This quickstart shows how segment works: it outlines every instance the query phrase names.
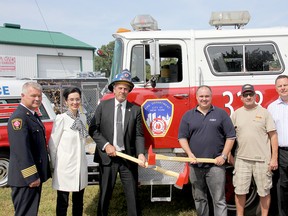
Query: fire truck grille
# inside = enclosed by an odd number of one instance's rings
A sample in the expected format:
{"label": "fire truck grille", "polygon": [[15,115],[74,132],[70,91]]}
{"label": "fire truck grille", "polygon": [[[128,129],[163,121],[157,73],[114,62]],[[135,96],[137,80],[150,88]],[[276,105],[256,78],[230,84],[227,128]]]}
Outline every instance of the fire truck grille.
{"label": "fire truck grille", "polygon": [[[149,168],[145,168],[139,167],[138,169],[139,179],[139,183],[142,185],[159,185],[163,184],[164,185],[171,184],[175,184],[177,180],[177,178],[172,176],[166,175]],[[156,165],[164,169],[172,171],[179,173],[179,174],[183,172],[184,170],[185,163],[181,162],[168,161],[162,160],[156,160]],[[169,156],[175,156],[175,154],[171,153],[167,153],[164,155]],[[147,159],[147,154],[146,157]]]}

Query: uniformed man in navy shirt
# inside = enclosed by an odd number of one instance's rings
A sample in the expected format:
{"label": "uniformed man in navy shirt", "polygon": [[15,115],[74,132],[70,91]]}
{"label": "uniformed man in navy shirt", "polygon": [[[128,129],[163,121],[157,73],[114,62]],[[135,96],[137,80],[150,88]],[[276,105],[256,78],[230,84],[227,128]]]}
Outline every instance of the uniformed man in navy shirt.
{"label": "uniformed man in navy shirt", "polygon": [[196,97],[198,104],[195,108],[186,112],[183,116],[180,124],[178,138],[181,146],[190,158],[215,158],[215,164],[201,163],[202,164],[196,162],[190,165],[190,179],[192,186],[192,191],[196,209],[197,211],[197,215],[205,216],[209,216],[209,210],[207,194],[208,189],[209,189],[214,205],[214,215],[227,216],[227,208],[225,196],[225,166],[223,166],[233,146],[236,136],[234,127],[230,118],[225,111],[212,105],[212,92],[210,87],[204,85],[197,88]]}
{"label": "uniformed man in navy shirt", "polygon": [[8,123],[8,134],[10,146],[10,157],[8,177],[8,183],[12,190],[12,199],[16,216],[24,215],[31,216],[37,215],[40,201],[42,184],[44,182],[51,177],[47,152],[44,126],[35,111],[40,107],[42,99],[42,86],[35,82],[28,82],[23,85],[21,97],[21,103],[11,116]]}

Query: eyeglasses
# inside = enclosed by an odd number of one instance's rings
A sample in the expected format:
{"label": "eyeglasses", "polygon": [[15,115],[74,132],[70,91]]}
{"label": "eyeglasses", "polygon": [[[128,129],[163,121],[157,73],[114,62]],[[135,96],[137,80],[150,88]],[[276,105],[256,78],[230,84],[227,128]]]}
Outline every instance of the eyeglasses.
{"label": "eyeglasses", "polygon": [[75,98],[77,99],[71,98],[67,100],[70,102],[74,102],[74,101],[78,103],[82,100],[78,98]]}
{"label": "eyeglasses", "polygon": [[252,97],[256,94],[252,92],[248,92],[250,93],[244,93],[241,95],[245,98],[249,96]]}

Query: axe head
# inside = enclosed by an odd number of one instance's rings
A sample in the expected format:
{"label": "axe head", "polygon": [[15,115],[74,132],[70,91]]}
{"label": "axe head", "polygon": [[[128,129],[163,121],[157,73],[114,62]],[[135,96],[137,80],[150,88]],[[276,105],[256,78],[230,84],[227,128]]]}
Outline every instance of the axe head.
{"label": "axe head", "polygon": [[180,173],[178,178],[175,184],[174,185],[176,188],[181,189],[183,188],[183,185],[188,183],[189,177],[189,165],[190,164],[186,163],[184,169],[182,173]]}
{"label": "axe head", "polygon": [[189,181],[189,163],[186,163],[185,165],[183,175],[184,173],[185,179],[184,184],[187,184]]}
{"label": "axe head", "polygon": [[181,189],[182,189],[185,181],[185,176],[182,174],[184,173],[180,173],[176,182],[174,185],[176,188]]}
{"label": "axe head", "polygon": [[156,164],[156,155],[157,154],[153,153],[152,146],[151,144],[148,150],[148,162],[149,166],[157,165]]}

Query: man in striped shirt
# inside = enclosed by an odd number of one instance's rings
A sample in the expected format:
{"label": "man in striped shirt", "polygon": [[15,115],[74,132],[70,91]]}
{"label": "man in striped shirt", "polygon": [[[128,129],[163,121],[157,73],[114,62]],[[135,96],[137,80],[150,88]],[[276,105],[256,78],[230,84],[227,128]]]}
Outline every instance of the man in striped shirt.
{"label": "man in striped shirt", "polygon": [[268,106],[268,110],[271,114],[275,122],[278,135],[279,153],[279,176],[280,174],[279,181],[279,196],[280,200],[279,213],[280,216],[288,216],[288,169],[288,117],[288,75],[279,75],[276,79],[275,84],[276,90],[279,96],[279,98],[273,102]]}

